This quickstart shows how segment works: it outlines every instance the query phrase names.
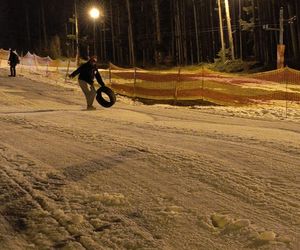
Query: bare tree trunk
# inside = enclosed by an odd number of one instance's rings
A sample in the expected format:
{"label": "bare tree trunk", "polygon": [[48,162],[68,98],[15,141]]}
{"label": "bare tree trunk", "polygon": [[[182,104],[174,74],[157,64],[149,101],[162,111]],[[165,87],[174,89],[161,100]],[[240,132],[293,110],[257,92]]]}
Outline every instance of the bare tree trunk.
{"label": "bare tree trunk", "polygon": [[[103,38],[103,58],[106,63],[107,59],[107,53],[106,34],[107,36],[106,32],[107,34],[106,29],[107,29],[106,24],[106,20],[104,19],[102,19],[103,27],[102,25],[103,30],[102,34]],[[108,10],[108,8],[105,1],[104,0],[103,5],[104,9],[107,10]]]}
{"label": "bare tree trunk", "polygon": [[235,20],[237,19],[236,14],[235,8],[236,6],[237,1],[230,1],[229,4],[229,8],[231,11],[231,22],[232,26],[234,26],[232,33],[233,38],[234,50],[235,57],[237,57],[238,53],[238,45],[239,47],[238,40],[238,31],[237,33],[238,28],[236,26]]}
{"label": "bare tree trunk", "polygon": [[226,17],[228,30],[229,44],[231,52],[231,57],[233,61],[235,59],[235,55],[233,39],[231,24],[230,12],[228,0],[225,0],[225,5]]}
{"label": "bare tree trunk", "polygon": [[224,37],[223,24],[222,15],[221,0],[218,0],[218,7],[219,19],[220,31],[221,47],[221,57],[223,64],[225,61],[226,56],[225,53],[225,46]]}
{"label": "bare tree trunk", "polygon": [[48,49],[48,45],[47,32],[45,18],[44,0],[41,0],[41,8],[42,24],[43,35],[44,41],[44,50],[46,51]]}
{"label": "bare tree trunk", "polygon": [[[176,37],[175,26],[175,18],[172,18],[171,23],[171,45],[169,51],[170,51],[169,54],[171,55],[173,60],[176,58],[177,61],[175,49],[177,47],[175,46],[176,40],[175,35]],[[170,1],[170,4],[171,14],[172,12],[171,16],[174,17],[175,17],[174,10],[174,2],[172,1]]]}
{"label": "bare tree trunk", "polygon": [[23,1],[24,6],[25,10],[26,22],[26,26],[27,40],[27,44],[29,50],[31,47],[31,39],[30,24],[29,20],[28,5]]}
{"label": "bare tree trunk", "polygon": [[300,50],[300,3],[297,1],[295,1],[296,11],[297,20],[295,21],[297,21],[298,41],[298,47]]}
{"label": "bare tree trunk", "polygon": [[102,33],[103,39],[103,58],[105,62],[107,60],[107,56],[106,41],[106,25],[104,20],[103,25],[103,35]]}
{"label": "bare tree trunk", "polygon": [[154,7],[155,15],[156,33],[156,45],[157,45],[155,49],[155,62],[157,66],[160,62],[162,56],[161,53],[160,49],[162,41],[161,38],[160,18],[159,5],[159,0],[154,0]]}
{"label": "bare tree trunk", "polygon": [[38,11],[38,26],[39,30],[38,35],[38,51],[41,52],[42,50],[42,30],[41,11]]}
{"label": "bare tree trunk", "polygon": [[191,63],[193,66],[194,62],[194,58],[193,47],[192,30],[190,28],[189,33],[189,37],[190,45],[189,43],[190,49],[190,55]]}
{"label": "bare tree trunk", "polygon": [[253,29],[253,33],[254,49],[253,47],[255,57],[256,59],[260,59],[258,49],[257,39],[256,28],[256,15],[255,6],[255,2],[254,0],[250,1],[252,2],[252,6],[253,18],[252,16],[253,20],[254,27]]}
{"label": "bare tree trunk", "polygon": [[182,18],[181,29],[182,39],[183,57],[184,61],[184,65],[187,65],[187,60],[188,58],[187,53],[188,55],[187,48],[187,40],[186,23],[185,6],[185,1],[181,1],[180,14],[180,15]]}
{"label": "bare tree trunk", "polygon": [[130,4],[129,0],[126,0],[128,15],[128,22],[129,20],[128,30],[129,36],[128,34],[129,40],[130,61],[131,65],[135,66],[135,59],[134,46],[133,35],[132,26],[132,22],[131,11]]}
{"label": "bare tree trunk", "polygon": [[182,61],[182,57],[181,42],[180,24],[179,9],[179,5],[178,0],[175,0],[174,12],[175,14],[175,32],[176,48],[176,52],[177,64],[180,65],[181,65]]}
{"label": "bare tree trunk", "polygon": [[[67,42],[66,45],[66,55],[68,59],[70,57],[69,46],[69,42]],[[68,27],[67,22],[65,25],[66,37],[68,36]]]}
{"label": "bare tree trunk", "polygon": [[198,24],[198,20],[197,11],[196,7],[195,0],[192,0],[193,4],[194,21],[194,26],[195,30],[196,40],[197,56],[197,62],[199,65],[200,61],[200,45],[199,41]]}
{"label": "bare tree trunk", "polygon": [[114,26],[113,11],[112,0],[110,0],[110,19],[111,27],[112,43],[112,47],[113,61],[115,64],[116,58],[115,43],[115,31]]}
{"label": "bare tree trunk", "polygon": [[76,63],[78,67],[80,62],[80,58],[79,41],[79,32],[78,19],[77,4],[77,0],[74,1],[75,18],[75,35],[76,51]]}
{"label": "bare tree trunk", "polygon": [[215,27],[214,24],[214,13],[215,15],[214,10],[213,3],[215,2],[211,1],[210,2],[210,25],[212,32],[211,30],[212,42],[212,52],[213,58],[215,58],[216,48],[215,34],[214,27]]}
{"label": "bare tree trunk", "polygon": [[120,9],[119,5],[117,5],[118,7],[117,6],[118,13],[117,18],[118,16],[118,23],[117,21],[118,26],[118,30],[117,28],[118,34],[118,44],[119,42],[118,51],[118,62],[121,64],[123,64],[123,49],[121,45],[122,41],[121,33],[120,18]]}
{"label": "bare tree trunk", "polygon": [[243,0],[239,0],[239,16],[238,14],[239,22],[239,41],[240,45],[239,43],[240,49],[240,58],[242,61],[243,57],[243,35],[241,21],[242,23],[242,3],[241,1]]}
{"label": "bare tree trunk", "polygon": [[[260,58],[265,62],[266,66],[268,62],[268,57],[267,52],[268,50],[264,48],[264,40],[266,40],[267,39],[263,39],[262,28],[262,24],[261,20],[263,11],[261,11],[261,4],[263,4],[263,1],[258,1],[257,4],[257,10],[258,16],[257,14],[258,26],[258,36],[259,34],[258,41],[259,43],[258,48],[259,46],[258,50],[260,55]],[[265,9],[264,11],[266,11]]]}

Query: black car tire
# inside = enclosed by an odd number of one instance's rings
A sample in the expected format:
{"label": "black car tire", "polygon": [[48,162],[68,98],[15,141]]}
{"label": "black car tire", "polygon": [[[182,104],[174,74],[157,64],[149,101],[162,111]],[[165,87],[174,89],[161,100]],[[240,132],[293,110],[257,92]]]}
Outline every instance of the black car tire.
{"label": "black car tire", "polygon": [[[109,88],[105,86],[101,86],[97,91],[96,99],[98,103],[102,106],[106,108],[108,108],[114,105],[116,101],[116,96],[114,92]],[[108,101],[103,97],[102,93],[103,93],[109,97],[109,101]]]}

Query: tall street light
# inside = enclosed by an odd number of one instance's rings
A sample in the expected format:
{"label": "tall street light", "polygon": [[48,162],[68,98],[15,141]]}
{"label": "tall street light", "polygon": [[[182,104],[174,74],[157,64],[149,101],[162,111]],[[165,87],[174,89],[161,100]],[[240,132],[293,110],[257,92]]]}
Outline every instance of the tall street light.
{"label": "tall street light", "polygon": [[98,54],[96,52],[96,19],[98,19],[100,15],[100,11],[96,8],[95,7],[91,9],[89,13],[91,18],[93,19],[94,23],[94,28],[93,26],[94,30],[94,55]]}

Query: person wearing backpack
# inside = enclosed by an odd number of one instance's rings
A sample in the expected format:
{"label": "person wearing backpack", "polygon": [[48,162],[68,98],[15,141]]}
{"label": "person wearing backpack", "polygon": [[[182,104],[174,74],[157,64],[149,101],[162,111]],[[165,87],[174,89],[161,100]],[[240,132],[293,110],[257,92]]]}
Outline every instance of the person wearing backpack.
{"label": "person wearing backpack", "polygon": [[20,61],[19,56],[17,54],[15,50],[11,49],[10,48],[10,53],[8,61],[8,63],[10,66],[10,73],[12,73],[8,76],[12,77],[16,77],[16,67],[18,63],[19,65]]}

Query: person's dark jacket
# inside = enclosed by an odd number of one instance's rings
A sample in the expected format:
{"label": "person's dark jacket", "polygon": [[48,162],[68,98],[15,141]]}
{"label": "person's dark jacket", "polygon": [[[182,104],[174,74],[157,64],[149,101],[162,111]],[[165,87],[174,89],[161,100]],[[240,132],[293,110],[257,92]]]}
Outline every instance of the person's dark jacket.
{"label": "person's dark jacket", "polygon": [[97,65],[93,65],[89,62],[82,64],[80,67],[71,74],[70,75],[72,78],[79,74],[79,79],[84,81],[90,84],[93,84],[95,76],[97,81],[101,86],[105,86],[105,83],[104,83],[100,74],[96,66]]}
{"label": "person's dark jacket", "polygon": [[11,66],[15,66],[19,63],[20,63],[18,55],[14,52],[10,52],[10,55],[8,60]]}

